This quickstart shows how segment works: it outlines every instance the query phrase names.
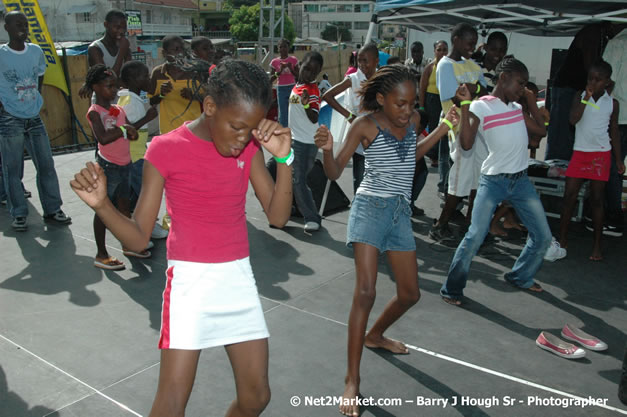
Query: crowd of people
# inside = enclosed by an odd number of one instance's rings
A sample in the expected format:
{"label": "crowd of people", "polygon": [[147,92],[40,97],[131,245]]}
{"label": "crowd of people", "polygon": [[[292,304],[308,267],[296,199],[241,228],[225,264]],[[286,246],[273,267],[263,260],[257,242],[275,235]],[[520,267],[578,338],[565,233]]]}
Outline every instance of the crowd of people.
{"label": "crowd of people", "polygon": [[[303,216],[304,231],[316,232],[323,224],[306,179],[320,151],[326,176],[335,181],[352,160],[354,195],[348,219],[346,243],[354,252],[356,279],[348,328],[348,360],[341,414],[359,416],[360,366],[363,346],[403,354],[409,351],[403,343],[383,336],[386,330],[420,299],[416,245],[410,218],[425,212],[414,204],[423,190],[428,172],[425,155],[439,172],[438,190],[444,205],[428,236],[440,243],[454,238],[448,223],[467,199],[465,235],[457,247],[440,294],[446,304],[461,306],[471,262],[488,234],[515,227],[528,233],[525,246],[505,280],[524,291],[544,291],[534,279],[544,259],[552,261],[565,257],[570,219],[582,182],[590,180],[590,224],[594,239],[590,260],[602,259],[601,237],[608,225],[604,210],[605,184],[624,174],[625,114],[612,90],[624,95],[625,75],[613,79],[613,65],[601,59],[603,48],[586,65],[584,86],[568,96],[571,106],[552,115],[539,105],[525,64],[508,53],[508,38],[496,31],[477,49],[478,31],[463,22],[452,30],[450,39],[435,42],[433,60],[426,60],[422,43],[413,43],[409,60],[380,65],[377,46],[370,42],[351,55],[351,65],[343,80],[332,86],[325,77],[317,83],[325,64],[320,52],[307,52],[301,61],[289,53],[289,41],[283,40],[278,44],[279,56],[271,62],[269,75],[255,64],[232,59],[217,59],[211,40],[196,36],[188,53],[183,38],[168,35],[161,43],[165,63],[152,69],[130,57],[124,12],[113,10],[106,15],[104,36],[90,45],[88,55],[89,70],[80,96],[92,101],[86,117],[98,146],[95,159],[73,177],[71,187],[94,212],[93,229],[97,249],[93,266],[108,270],[124,269],[124,262],[108,254],[104,239],[107,229],[121,242],[125,257],[150,258],[151,238],[168,237],[166,278],[159,345],[161,356],[159,384],[150,417],[183,415],[194,382],[200,349],[224,345],[234,372],[237,394],[226,416],[257,416],[271,400],[268,376],[268,333],[250,264],[245,211],[246,188],[251,184],[271,226],[282,228],[290,217],[293,201]],[[60,191],[46,131],[38,115],[43,100],[39,91],[46,64],[40,47],[28,42],[28,22],[22,12],[10,12],[4,17],[10,42],[0,47],[0,151],[2,158],[2,190],[16,231],[27,231],[27,195],[21,181],[25,146],[35,164],[44,220],[66,225],[72,221],[61,209]],[[527,174],[529,154],[551,127],[566,122],[576,128],[570,150],[559,239],[553,239],[541,201]],[[365,331],[374,301],[379,254],[387,254],[398,290],[369,331]],[[328,127],[319,124],[318,115],[324,101],[350,124],[337,146]],[[165,192],[168,233],[156,222]],[[277,81],[278,121],[267,119]],[[266,168],[262,149],[271,154],[277,166],[275,179]],[[158,118],[160,134],[149,141],[146,123]],[[565,144],[554,138],[551,150],[564,148]],[[608,206],[608,215],[617,216],[614,206]],[[141,99],[142,92],[148,93],[148,104]]]}

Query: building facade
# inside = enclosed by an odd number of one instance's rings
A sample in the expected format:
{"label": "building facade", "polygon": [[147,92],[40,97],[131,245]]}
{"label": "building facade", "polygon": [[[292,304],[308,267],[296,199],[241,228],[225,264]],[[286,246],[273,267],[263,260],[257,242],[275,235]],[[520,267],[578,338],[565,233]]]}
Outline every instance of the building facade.
{"label": "building facade", "polygon": [[363,43],[366,38],[371,17],[374,10],[375,2],[371,1],[323,1],[305,1],[298,3],[290,3],[288,9],[288,14],[293,21],[296,31],[297,36],[301,38],[321,38],[321,34],[329,24],[335,25],[349,29],[352,34],[352,43]]}

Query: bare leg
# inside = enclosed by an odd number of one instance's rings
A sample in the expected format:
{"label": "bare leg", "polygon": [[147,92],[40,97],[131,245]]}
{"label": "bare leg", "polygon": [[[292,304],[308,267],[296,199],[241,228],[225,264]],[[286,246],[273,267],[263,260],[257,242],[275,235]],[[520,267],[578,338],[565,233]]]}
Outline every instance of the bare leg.
{"label": "bare leg", "polygon": [[161,359],[158,389],[149,417],[183,417],[185,413],[185,408],[189,398],[193,385],[196,373],[200,350],[191,350],[163,349],[161,352]]}
{"label": "bare leg", "polygon": [[594,261],[598,261],[602,260],[601,240],[603,224],[604,211],[603,202],[605,190],[605,182],[593,180],[590,183],[590,195],[589,200],[592,214],[594,243],[592,253],[589,259]]}
{"label": "bare leg", "polygon": [[420,298],[420,292],[418,284],[417,267],[416,255],[415,251],[407,252],[398,252],[390,251],[388,254],[388,259],[397,284],[397,294],[386,306],[382,314],[377,320],[366,336],[365,341],[365,345],[370,348],[380,348],[388,350],[393,353],[404,354],[410,353],[405,345],[398,341],[384,337],[383,333],[412,306],[417,303]]}
{"label": "bare leg", "polygon": [[260,339],[224,346],[230,359],[235,379],[237,396],[226,413],[226,417],[255,417],[260,415],[270,401],[270,391],[268,379],[268,339]]}
{"label": "bare leg", "polygon": [[563,208],[560,220],[560,232],[559,243],[562,248],[567,248],[568,242],[567,236],[568,232],[568,229],[579,191],[584,180],[585,179],[579,178],[566,177],[565,190],[563,200]]}
{"label": "bare leg", "polygon": [[440,225],[447,224],[455,211],[457,206],[461,200],[461,198],[447,193],[445,203],[440,216],[436,225],[438,226]]}
{"label": "bare leg", "polygon": [[353,243],[356,272],[356,281],[351,310],[349,317],[348,330],[348,361],[347,374],[345,380],[345,388],[342,398],[353,402],[349,404],[340,404],[340,413],[350,416],[359,416],[359,407],[354,401],[359,394],[360,374],[360,363],[362,355],[368,317],[374,303],[376,295],[377,264],[378,258],[378,248],[362,243]]}
{"label": "bare leg", "polygon": [[106,227],[104,224],[96,214],[94,214],[93,224],[94,236],[97,248],[96,260],[106,260],[109,256],[106,246],[105,241]]}

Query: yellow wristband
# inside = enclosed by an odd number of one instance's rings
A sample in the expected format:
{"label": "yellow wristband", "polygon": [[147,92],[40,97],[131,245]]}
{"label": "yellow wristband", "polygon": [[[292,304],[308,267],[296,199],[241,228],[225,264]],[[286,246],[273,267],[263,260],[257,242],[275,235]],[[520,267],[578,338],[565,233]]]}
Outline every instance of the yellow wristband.
{"label": "yellow wristband", "polygon": [[469,105],[473,102],[470,100],[465,100],[460,102],[460,106]]}
{"label": "yellow wristband", "polygon": [[303,106],[304,109],[308,109],[310,108],[310,104],[308,103],[304,105]]}
{"label": "yellow wristband", "polygon": [[478,82],[477,87],[476,93],[477,95],[480,91],[481,87],[479,83]]}
{"label": "yellow wristband", "polygon": [[544,124],[545,126],[549,126],[549,122],[545,122]]}
{"label": "yellow wristband", "polygon": [[449,127],[450,130],[453,130],[453,125],[448,119],[444,118],[440,121],[445,124]]}
{"label": "yellow wristband", "polygon": [[126,128],[122,126],[118,126],[118,128],[122,131],[123,137],[124,139],[128,139],[127,136],[127,132]]}
{"label": "yellow wristband", "polygon": [[349,114],[346,118],[346,119],[350,119],[354,116],[350,111]]}
{"label": "yellow wristband", "polygon": [[581,103],[592,107],[598,110],[601,108],[597,105],[593,103],[591,103],[587,101],[582,99],[581,102]]}

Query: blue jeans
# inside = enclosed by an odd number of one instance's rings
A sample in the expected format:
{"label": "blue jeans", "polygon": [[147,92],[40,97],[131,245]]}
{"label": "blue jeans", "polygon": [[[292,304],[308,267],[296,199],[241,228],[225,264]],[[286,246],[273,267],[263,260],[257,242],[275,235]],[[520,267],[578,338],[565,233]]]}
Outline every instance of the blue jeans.
{"label": "blue jeans", "polygon": [[513,174],[487,175],[481,175],[472,213],[472,222],[468,231],[456,251],[448,273],[447,279],[440,291],[441,295],[446,298],[457,299],[462,298],[472,259],[476,254],[489,230],[490,225],[495,209],[501,201],[508,200],[513,206],[518,216],[527,228],[529,233],[527,241],[511,272],[505,274],[505,279],[511,283],[521,288],[530,288],[534,283],[533,278],[543,262],[543,257],[551,243],[552,237],[543,207],[535,189],[524,172],[516,179]]}
{"label": "blue jeans", "polygon": [[[5,190],[4,182],[2,174],[2,163],[1,152],[0,154],[0,201],[6,201],[7,199],[7,194]],[[24,166],[24,160],[22,159],[21,169],[20,174],[20,180],[21,182],[23,178]],[[22,187],[24,191],[26,189],[25,188],[22,181]]]}
{"label": "blue jeans", "polygon": [[577,93],[573,88],[552,87],[550,104],[551,120],[548,129],[547,144],[545,160],[557,159],[568,160],[571,158],[574,144],[574,129],[570,124],[569,119],[574,95]]}
{"label": "blue jeans", "polygon": [[129,175],[132,164],[130,163],[123,166],[112,163],[106,160],[99,155],[98,154],[96,159],[99,165],[102,167],[107,179],[107,196],[117,208],[118,199],[129,199]]}
{"label": "blue jeans", "polygon": [[282,126],[288,127],[288,120],[289,98],[294,85],[278,86],[277,91],[277,96],[279,115],[279,121]]}
{"label": "blue jeans", "polygon": [[2,154],[2,174],[4,182],[4,187],[7,194],[7,201],[11,216],[16,217],[26,217],[28,213],[28,208],[21,182],[23,170],[24,146],[31,157],[37,172],[37,185],[44,216],[55,213],[60,210],[62,203],[57,175],[55,170],[49,140],[45,128],[39,116],[29,119],[23,119],[15,117],[2,109],[0,113],[0,154]]}
{"label": "blue jeans", "polygon": [[[616,162],[612,151],[610,175],[605,190],[607,213],[607,219],[610,224],[617,226],[623,226],[623,215],[621,202],[623,185],[622,184],[622,175],[618,174]],[[622,161],[624,161],[627,154],[627,125],[619,125],[621,148],[621,153]]]}
{"label": "blue jeans", "polygon": [[307,144],[294,140],[292,146],[294,151],[293,174],[293,192],[297,207],[303,216],[305,223],[312,221],[321,224],[321,217],[318,213],[311,189],[307,183],[307,178],[309,173],[313,167],[318,151],[316,144]]}

